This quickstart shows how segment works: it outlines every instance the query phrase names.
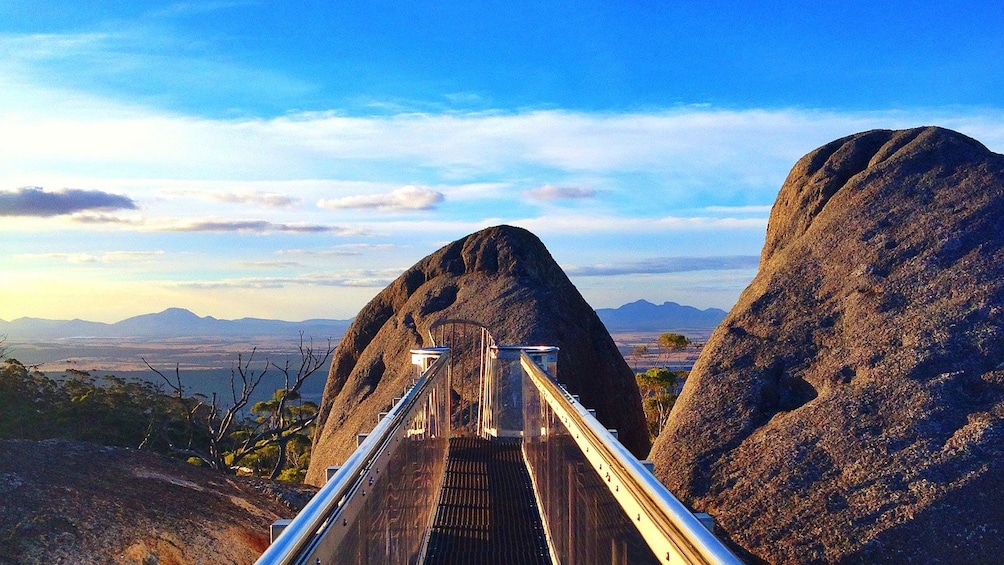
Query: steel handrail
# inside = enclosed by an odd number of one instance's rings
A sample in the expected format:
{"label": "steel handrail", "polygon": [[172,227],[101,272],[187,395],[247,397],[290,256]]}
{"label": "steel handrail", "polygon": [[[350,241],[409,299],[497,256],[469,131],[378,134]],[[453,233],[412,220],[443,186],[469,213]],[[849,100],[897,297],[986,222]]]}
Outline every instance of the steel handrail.
{"label": "steel handrail", "polygon": [[445,349],[441,356],[421,376],[384,418],[377,425],[334,475],[315,495],[257,560],[258,565],[280,565],[295,564],[303,553],[309,549],[319,531],[337,511],[342,500],[350,493],[389,438],[403,424],[410,409],[430,385],[434,378],[441,373],[449,358],[449,351]]}
{"label": "steel handrail", "polygon": [[[670,561],[669,551],[675,552],[691,563],[742,565],[741,561],[674,496],[594,417],[565,390],[556,383],[523,351],[520,364],[542,396],[557,414],[564,417],[565,423],[577,442],[586,442],[592,451],[607,462],[607,470],[615,475],[617,483],[622,485],[646,515],[647,521],[659,532],[654,536],[650,530],[638,529],[660,560]],[[623,496],[618,489],[615,493],[613,483],[609,478],[606,482],[617,499]],[[636,521],[641,523],[640,514]]]}

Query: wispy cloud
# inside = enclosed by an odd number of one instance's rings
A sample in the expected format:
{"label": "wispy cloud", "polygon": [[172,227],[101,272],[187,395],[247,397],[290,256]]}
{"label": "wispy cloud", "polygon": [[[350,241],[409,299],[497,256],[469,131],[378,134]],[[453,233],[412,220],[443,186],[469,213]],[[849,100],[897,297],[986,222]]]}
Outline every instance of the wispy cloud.
{"label": "wispy cloud", "polygon": [[112,251],[99,254],[54,252],[48,253],[27,253],[13,255],[16,259],[39,260],[50,260],[63,261],[74,264],[105,263],[140,262],[150,261],[165,255],[165,251]]}
{"label": "wispy cloud", "polygon": [[0,216],[24,216],[47,217],[71,214],[88,210],[137,209],[137,204],[127,196],[92,190],[66,189],[54,192],[46,192],[42,187],[23,187],[14,191],[0,192]]}
{"label": "wispy cloud", "polygon": [[[410,221],[396,220],[355,222],[354,226],[373,234],[436,234],[460,237],[466,234],[495,225],[506,224],[525,228],[539,235],[549,234],[572,235],[601,234],[617,234],[625,236],[642,233],[647,234],[666,232],[729,232],[746,231],[761,237],[767,225],[767,217],[748,217],[679,216],[673,215],[645,217],[610,214],[565,214],[554,213],[537,216],[506,217],[486,216],[475,219],[422,219]],[[506,211],[494,209],[490,212]]]}
{"label": "wispy cloud", "polygon": [[153,259],[164,255],[166,252],[158,250],[159,251],[115,251],[102,254],[101,260],[105,262],[134,261],[143,261]]}
{"label": "wispy cloud", "polygon": [[298,233],[304,234],[317,233],[329,233],[339,235],[365,235],[364,230],[339,226],[299,223],[279,223],[263,220],[211,220],[197,220],[166,224],[156,228],[158,231],[181,232],[228,232],[265,234],[275,232]]}
{"label": "wispy cloud", "polygon": [[73,264],[79,264],[96,263],[100,260],[96,255],[85,253],[71,253],[54,252],[50,253],[33,253],[15,254],[14,259],[33,260],[51,260],[65,262]]}
{"label": "wispy cloud", "polygon": [[294,261],[266,261],[241,261],[237,263],[238,267],[253,269],[274,269],[293,268],[302,266],[302,263]]}
{"label": "wispy cloud", "polygon": [[83,213],[72,216],[72,222],[83,224],[98,225],[113,225],[138,226],[143,224],[142,220],[137,218],[127,218],[106,214],[96,214]]}
{"label": "wispy cloud", "polygon": [[333,199],[323,199],[318,202],[318,207],[330,209],[372,209],[390,211],[430,210],[443,201],[444,197],[442,193],[426,187],[408,185],[389,193],[366,195],[356,195]]}
{"label": "wispy cloud", "polygon": [[247,204],[258,205],[273,208],[280,208],[292,206],[299,203],[302,199],[292,196],[273,192],[253,191],[236,191],[232,192],[216,191],[203,191],[190,189],[166,190],[167,195],[190,197],[216,202],[234,204]]}
{"label": "wispy cloud", "polygon": [[201,219],[163,217],[151,219],[147,218],[139,219],[102,215],[79,214],[71,217],[72,222],[84,224],[118,226],[138,231],[190,233],[209,232],[252,234],[286,233],[301,234],[330,234],[342,236],[368,236],[371,232],[366,228],[302,222],[278,222],[256,219],[205,218]]}
{"label": "wispy cloud", "polygon": [[243,288],[250,289],[273,288],[282,288],[292,286],[312,286],[358,288],[382,288],[388,286],[402,271],[396,268],[386,270],[360,270],[337,273],[312,273],[287,277],[253,277],[231,278],[218,280],[171,282],[170,286],[204,289],[225,288]]}
{"label": "wispy cloud", "polygon": [[385,243],[387,244],[345,244],[328,248],[318,249],[285,249],[276,251],[276,255],[285,256],[283,255],[310,257],[328,257],[357,256],[370,252],[393,249],[397,247],[395,244]]}
{"label": "wispy cloud", "polygon": [[445,94],[444,96],[451,104],[463,106],[488,106],[488,100],[483,96],[474,92],[458,92]]}
{"label": "wispy cloud", "polygon": [[711,213],[722,214],[769,214],[772,208],[772,205],[751,205],[749,206],[711,206],[705,207],[701,210]]}
{"label": "wispy cloud", "polygon": [[185,16],[195,14],[202,14],[215,11],[247,6],[261,5],[261,1],[251,0],[222,0],[212,1],[205,0],[198,2],[177,2],[160,9],[151,12],[151,15],[160,16]]}
{"label": "wispy cloud", "polygon": [[515,220],[511,223],[539,234],[550,233],[575,234],[596,234],[605,233],[627,235],[632,234],[683,231],[696,232],[719,231],[747,231],[760,232],[766,228],[767,219],[756,217],[738,217],[681,216],[635,217],[615,215],[553,215]]}
{"label": "wispy cloud", "polygon": [[[36,93],[51,95],[61,90],[71,95],[66,101],[70,108],[78,104],[80,96],[64,91],[71,89],[116,97],[129,96],[131,106],[145,101],[175,107],[187,107],[192,99],[207,102],[214,100],[224,108],[233,108],[235,100],[269,102],[308,97],[317,87],[306,80],[268,67],[247,64],[217,55],[216,37],[189,37],[179,33],[176,27],[155,17],[138,22],[117,22],[115,31],[90,31],[71,33],[0,34],[0,54],[12,78]],[[180,6],[175,15],[183,14],[186,7]],[[65,110],[58,106],[53,112],[60,115]],[[269,88],[257,88],[266,83]],[[227,7],[220,2],[216,7]],[[170,14],[162,12],[153,16]]]}
{"label": "wispy cloud", "polygon": [[[347,170],[347,177],[374,179],[373,189],[338,188],[335,194],[318,198],[325,209],[425,210],[466,191],[448,189],[449,183],[477,187],[474,181],[494,180],[490,187],[471,196],[498,195],[503,186],[547,176],[555,187],[582,186],[561,178],[595,178],[608,183],[591,185],[606,191],[617,175],[643,174],[666,197],[684,197],[698,191],[723,197],[713,204],[729,205],[726,195],[743,195],[745,201],[771,201],[792,164],[809,150],[840,136],[877,127],[906,127],[933,122],[975,135],[991,149],[1004,152],[1004,116],[997,112],[938,111],[847,113],[795,110],[757,110],[733,111],[693,107],[652,113],[592,114],[553,110],[504,114],[404,114],[389,116],[350,117],[327,113],[299,113],[271,119],[212,120],[152,112],[136,115],[106,116],[116,106],[108,101],[96,112],[85,102],[73,115],[57,117],[19,113],[5,125],[5,134],[0,140],[0,162],[7,172],[49,170],[72,175],[97,168],[141,170],[155,178],[240,178],[251,181],[273,178],[278,170],[289,179],[330,179]],[[23,92],[0,78],[0,111],[7,92]],[[552,189],[540,191],[540,197],[570,197],[571,192]],[[52,93],[53,105],[58,98],[80,99],[74,92]],[[402,179],[415,185],[391,191],[383,188],[400,185]]]}
{"label": "wispy cloud", "polygon": [[524,195],[536,200],[548,201],[561,200],[586,199],[596,197],[596,192],[593,188],[570,186],[556,186],[548,184],[536,188],[524,191]]}
{"label": "wispy cloud", "polygon": [[759,256],[721,256],[717,257],[662,257],[633,262],[584,266],[573,266],[564,269],[571,276],[608,276],[638,274],[662,274],[695,271],[714,271],[758,268],[759,262]]}

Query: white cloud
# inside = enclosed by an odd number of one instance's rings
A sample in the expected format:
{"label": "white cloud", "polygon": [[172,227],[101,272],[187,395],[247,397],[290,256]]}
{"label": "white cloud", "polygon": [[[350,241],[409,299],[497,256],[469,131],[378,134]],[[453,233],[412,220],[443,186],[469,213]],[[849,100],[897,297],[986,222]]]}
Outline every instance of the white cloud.
{"label": "white cloud", "polygon": [[13,258],[32,260],[48,260],[63,261],[73,264],[138,262],[146,262],[163,256],[166,252],[159,250],[155,251],[112,251],[99,254],[55,252],[45,253],[31,253],[15,254]]}
{"label": "white cloud", "polygon": [[14,259],[39,260],[47,260],[64,261],[68,263],[77,264],[97,263],[100,259],[96,256],[88,253],[72,253],[53,252],[49,253],[31,253],[15,254]]}
{"label": "white cloud", "polygon": [[292,206],[300,202],[300,198],[274,192],[238,190],[232,191],[204,191],[189,189],[170,189],[165,191],[166,195],[196,198],[216,202],[234,204],[247,204],[258,205],[273,208],[280,208]]}
{"label": "white cloud", "polygon": [[177,232],[225,232],[266,234],[276,232],[311,234],[329,233],[337,235],[364,235],[366,231],[342,226],[302,223],[279,223],[263,220],[199,219],[201,220],[179,220],[151,225],[151,229],[158,231]]}
{"label": "white cloud", "polygon": [[[281,175],[288,179],[344,177],[374,179],[396,186],[409,182],[428,187],[456,175],[468,177],[522,175],[534,167],[569,173],[657,172],[681,192],[722,181],[774,190],[795,159],[824,142],[865,129],[939,124],[970,134],[998,152],[1004,151],[1004,115],[1000,109],[962,108],[844,112],[797,109],[719,109],[692,105],[652,112],[592,113],[555,110],[512,112],[424,113],[400,111],[390,115],[356,117],[330,112],[298,112],[275,118],[208,119],[150,108],[138,94],[128,101],[96,94],[109,76],[121,80],[141,73],[147,89],[157,92],[196,90],[206,95],[198,99],[228,100],[227,89],[241,89],[242,99],[255,96],[248,89],[286,102],[313,90],[312,84],[262,68],[246,67],[215,55],[212,38],[185,38],[156,18],[117,27],[115,31],[69,34],[0,34],[0,56],[7,72],[0,76],[0,115],[5,127],[0,143],[0,169],[7,175],[58,171],[73,174],[103,170],[106,176],[122,178],[136,171],[177,180],[242,179],[259,181]],[[161,10],[163,14],[225,9],[245,2],[220,1],[208,3],[180,2]],[[447,95],[447,99],[481,103],[478,92],[460,92]],[[434,170],[435,179],[411,179],[403,171]],[[549,176],[557,186],[564,186],[561,177]],[[165,102],[162,98],[149,98],[148,105]],[[326,197],[336,203],[350,195]],[[90,77],[90,83],[76,82],[76,77]],[[170,83],[171,89],[155,88]]]}
{"label": "white cloud", "polygon": [[102,228],[120,231],[124,230],[146,232],[209,233],[269,234],[278,233],[301,234],[330,234],[338,236],[358,236],[362,237],[371,235],[369,228],[353,225],[339,225],[298,221],[286,222],[258,219],[218,217],[167,217],[145,218],[125,218],[109,215],[75,214],[68,220],[79,227],[83,226],[89,229]]}
{"label": "white cloud", "polygon": [[767,215],[771,212],[772,206],[770,205],[752,205],[748,206],[708,206],[703,208],[704,211],[717,214],[758,214]]}
{"label": "white cloud", "polygon": [[382,270],[352,270],[336,273],[311,273],[294,276],[282,277],[249,277],[231,278],[216,280],[174,281],[161,283],[167,286],[204,289],[223,288],[246,288],[250,289],[271,288],[284,288],[294,286],[310,286],[356,288],[382,288],[388,285],[402,273],[404,269],[384,269]]}
{"label": "white cloud", "polygon": [[[648,113],[592,114],[557,110],[502,114],[407,114],[354,118],[330,113],[299,113],[272,119],[205,119],[136,108],[116,110],[116,102],[50,89],[41,94],[42,103],[28,106],[12,98],[31,86],[0,78],[0,114],[4,119],[5,136],[0,137],[0,182],[19,181],[34,184],[38,174],[116,179],[139,173],[151,179],[172,179],[170,185],[192,190],[201,182],[216,183],[210,192],[222,200],[274,205],[293,203],[301,194],[290,192],[301,179],[318,179],[303,198],[317,198],[327,209],[380,208],[397,210],[435,207],[443,199],[497,197],[513,184],[552,179],[555,187],[571,187],[565,179],[586,176],[602,181],[618,174],[646,174],[667,194],[685,195],[694,192],[751,191],[754,199],[771,201],[792,164],[806,152],[838,137],[877,127],[910,127],[934,122],[974,136],[996,152],[1004,151],[1004,115],[999,111],[957,109],[852,113],[799,110],[721,110],[691,107]],[[324,182],[331,185],[328,195],[318,194]],[[244,184],[248,189],[227,188],[224,184]],[[41,108],[56,107],[56,113],[41,112]]]}
{"label": "white cloud", "polygon": [[522,192],[524,195],[536,200],[548,201],[559,200],[567,200],[592,198],[596,196],[596,191],[592,188],[572,186],[558,186],[548,184]]}
{"label": "white cloud", "polygon": [[104,262],[137,261],[144,261],[153,259],[164,255],[165,251],[116,251],[104,253],[100,258]]}
{"label": "white cloud", "polygon": [[333,257],[356,256],[377,251],[393,249],[397,247],[395,244],[385,243],[387,244],[344,244],[327,248],[319,249],[285,249],[276,251],[276,255],[285,255],[311,257]]}
{"label": "white cloud", "polygon": [[236,264],[240,267],[251,269],[280,269],[293,268],[302,266],[302,263],[294,261],[241,261]]}
{"label": "white cloud", "polygon": [[441,192],[425,187],[408,185],[388,193],[364,195],[355,195],[332,199],[323,199],[317,202],[319,207],[335,210],[344,209],[372,209],[390,211],[431,210],[445,198]]}
{"label": "white cloud", "polygon": [[767,226],[767,218],[744,215],[739,217],[689,216],[672,215],[649,217],[644,217],[610,214],[549,213],[541,216],[503,217],[487,217],[469,220],[457,219],[430,219],[414,220],[362,221],[352,225],[374,237],[386,237],[392,234],[399,237],[405,237],[409,234],[437,234],[443,242],[492,226],[503,224],[513,225],[527,229],[538,235],[576,235],[603,234],[628,237],[638,234],[654,234],[664,232],[749,232],[755,238],[762,238]]}
{"label": "white cloud", "polygon": [[603,216],[591,215],[548,215],[541,217],[523,219],[509,222],[539,234],[593,234],[602,233],[628,235],[641,233],[650,234],[666,231],[750,231],[759,234],[766,230],[767,218],[745,217],[740,218],[728,217],[723,218],[700,216],[663,216],[650,218],[607,215]]}
{"label": "white cloud", "polygon": [[759,264],[759,256],[718,256],[714,257],[658,257],[640,261],[566,267],[565,272],[570,276],[615,276],[639,274],[657,274],[678,273],[696,271],[719,271],[749,269],[756,269]]}

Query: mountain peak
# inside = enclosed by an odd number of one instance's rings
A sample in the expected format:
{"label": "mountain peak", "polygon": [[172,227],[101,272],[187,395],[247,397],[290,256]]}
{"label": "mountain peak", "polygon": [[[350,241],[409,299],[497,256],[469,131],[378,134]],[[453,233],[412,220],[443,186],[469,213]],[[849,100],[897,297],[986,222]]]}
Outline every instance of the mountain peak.
{"label": "mountain peak", "polygon": [[170,307],[159,313],[152,315],[161,316],[181,317],[201,319],[202,318],[188,309],[177,307]]}
{"label": "mountain peak", "polygon": [[112,324],[74,320],[50,320],[34,318],[20,318],[11,322],[0,322],[0,334],[7,334],[11,340],[34,340],[73,337],[159,338],[218,336],[295,336],[301,331],[312,337],[323,338],[340,336],[350,321],[318,319],[295,322],[247,318],[242,320],[220,320],[210,316],[201,317],[184,308],[172,307],[159,312],[134,316]]}
{"label": "mountain peak", "polygon": [[662,331],[690,329],[710,330],[717,326],[727,314],[722,310],[713,308],[702,310],[689,306],[684,306],[675,302],[667,301],[660,306],[643,299],[612,309],[597,309],[596,313],[609,331]]}

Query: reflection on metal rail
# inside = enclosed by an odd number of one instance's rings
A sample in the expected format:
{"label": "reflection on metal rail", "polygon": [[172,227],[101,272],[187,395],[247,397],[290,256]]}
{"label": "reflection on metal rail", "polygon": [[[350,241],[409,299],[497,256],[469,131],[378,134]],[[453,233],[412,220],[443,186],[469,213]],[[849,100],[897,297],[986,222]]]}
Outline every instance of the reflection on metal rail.
{"label": "reflection on metal rail", "polygon": [[[405,563],[415,562],[436,502],[449,440],[449,351],[443,347],[413,351],[413,361],[423,369],[421,376],[362,442],[354,452],[259,558],[258,564],[330,563],[337,562]],[[386,510],[392,501],[396,507],[395,515],[388,516]]]}
{"label": "reflection on metal rail", "polygon": [[[576,398],[551,379],[538,362],[547,358],[545,349],[535,348],[521,353],[519,361],[524,373],[524,451],[545,520],[553,559],[562,563],[591,561],[681,563],[740,563],[738,559],[620,443]],[[622,512],[598,510],[611,495]],[[642,551],[631,541],[639,533],[652,554]],[[584,532],[576,521],[591,523],[593,532]],[[626,518],[634,530],[617,522]],[[566,478],[554,467],[566,467]]]}

